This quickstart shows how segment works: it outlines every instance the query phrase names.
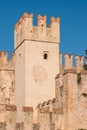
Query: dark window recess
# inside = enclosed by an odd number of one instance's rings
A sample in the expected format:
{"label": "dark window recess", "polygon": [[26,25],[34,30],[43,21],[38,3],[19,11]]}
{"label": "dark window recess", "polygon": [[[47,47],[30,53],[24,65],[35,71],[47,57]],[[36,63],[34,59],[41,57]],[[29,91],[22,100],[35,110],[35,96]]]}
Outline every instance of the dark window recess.
{"label": "dark window recess", "polygon": [[48,56],[46,52],[44,55],[44,59],[48,59]]}

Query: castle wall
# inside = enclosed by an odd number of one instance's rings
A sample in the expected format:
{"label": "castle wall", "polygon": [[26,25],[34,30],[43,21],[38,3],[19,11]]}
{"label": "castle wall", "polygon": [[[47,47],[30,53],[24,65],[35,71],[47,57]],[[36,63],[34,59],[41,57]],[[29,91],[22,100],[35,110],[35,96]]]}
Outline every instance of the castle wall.
{"label": "castle wall", "polygon": [[15,64],[15,55],[13,51],[12,55],[10,59],[8,59],[8,52],[6,52],[0,51],[0,130],[14,130],[15,128],[15,121],[16,111],[16,107],[14,106],[15,104],[15,91],[14,93],[15,89],[15,72],[14,68]]}
{"label": "castle wall", "polygon": [[15,89],[14,84],[14,71],[6,70],[1,70],[0,73],[0,80],[1,78],[0,82],[0,86],[1,96],[0,101],[1,105],[2,103],[6,104],[4,103],[9,104],[15,104],[14,91],[14,87]]}
{"label": "castle wall", "polygon": [[0,104],[15,104],[14,90],[15,88],[15,74],[14,70],[15,60],[15,56],[13,52],[12,55],[12,56],[9,60],[8,57],[8,53],[6,52],[0,52]]}
{"label": "castle wall", "polygon": [[[81,93],[87,93],[87,89],[86,87],[87,83],[86,80],[87,76],[87,72],[83,70],[84,71],[81,71],[80,80],[82,80],[78,82],[78,74],[76,70],[74,69],[68,69],[67,71],[66,69],[62,75],[62,77],[61,79],[61,75],[57,75],[56,84],[56,107],[61,108],[61,104],[62,105],[63,115],[62,130],[68,129],[66,130],[71,130],[86,129],[87,127],[87,113],[86,115],[87,111],[86,108],[87,102],[85,97],[81,95],[83,94]],[[59,91],[61,91],[61,81],[63,82],[62,85],[63,89],[62,87],[62,95],[61,95],[59,96]],[[61,99],[60,97],[61,96]]]}

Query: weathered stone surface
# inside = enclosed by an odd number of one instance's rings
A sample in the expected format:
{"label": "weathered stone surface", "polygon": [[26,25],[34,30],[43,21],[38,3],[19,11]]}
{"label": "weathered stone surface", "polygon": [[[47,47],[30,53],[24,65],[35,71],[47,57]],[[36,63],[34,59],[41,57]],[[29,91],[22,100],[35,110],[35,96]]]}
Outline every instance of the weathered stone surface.
{"label": "weathered stone surface", "polygon": [[6,122],[0,122],[0,130],[6,130]]}
{"label": "weathered stone surface", "polygon": [[24,123],[16,123],[16,125],[15,130],[24,130]]}

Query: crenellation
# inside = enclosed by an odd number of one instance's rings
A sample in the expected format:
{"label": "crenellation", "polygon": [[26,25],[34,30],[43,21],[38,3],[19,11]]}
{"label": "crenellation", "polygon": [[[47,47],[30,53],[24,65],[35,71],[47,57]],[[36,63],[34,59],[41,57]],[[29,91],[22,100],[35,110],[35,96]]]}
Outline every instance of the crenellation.
{"label": "crenellation", "polygon": [[51,24],[53,22],[55,22],[55,17],[51,16],[53,17],[50,17]]}
{"label": "crenellation", "polygon": [[80,71],[82,68],[83,70],[84,61],[84,57],[82,56],[75,56],[76,62],[76,68]]}
{"label": "crenellation", "polygon": [[65,63],[64,69],[65,67],[65,69],[70,68],[72,68],[73,62],[73,55],[65,54],[64,53]]}
{"label": "crenellation", "polygon": [[50,18],[51,24],[50,22],[51,35],[52,36],[54,41],[56,40],[59,44],[60,41],[60,30],[59,32],[60,28],[60,18],[59,17],[57,18],[52,17]]}
{"label": "crenellation", "polygon": [[0,51],[0,69],[10,70],[14,70],[15,65],[14,67],[15,63],[15,54],[16,53],[12,52],[12,55],[10,59],[8,59],[8,52],[6,51]]}
{"label": "crenellation", "polygon": [[59,34],[60,26],[60,18],[55,18],[51,17],[50,29],[49,27],[46,27],[46,21],[47,17],[45,16],[38,15],[37,18],[37,26],[34,27],[33,24],[33,15],[31,14],[27,14],[26,12],[16,24],[14,28],[15,30],[15,49],[17,48],[22,41],[26,39],[38,41],[45,41],[49,42],[60,43],[60,32]]}
{"label": "crenellation", "polygon": [[37,107],[38,111],[41,112],[45,112],[43,113],[47,112],[45,113],[49,112],[53,112],[55,107],[55,98],[51,99],[53,100],[44,101],[43,103],[39,103]]}
{"label": "crenellation", "polygon": [[55,22],[60,22],[60,18],[58,18],[60,17],[56,18],[52,16],[51,18],[50,16],[50,20],[51,24]]}
{"label": "crenellation", "polygon": [[29,17],[28,13],[25,12],[22,17],[24,20],[24,18],[28,18]]}
{"label": "crenellation", "polygon": [[12,58],[8,59],[8,69],[13,70],[15,70],[15,52],[12,52],[11,57]]}
{"label": "crenellation", "polygon": [[11,61],[12,67],[14,70],[15,66],[15,52],[12,52]]}
{"label": "crenellation", "polygon": [[7,52],[1,51],[0,52],[0,68],[7,68],[8,60],[8,52],[6,51]]}
{"label": "crenellation", "polygon": [[20,24],[22,24],[23,19],[21,17],[18,22],[18,26]]}
{"label": "crenellation", "polygon": [[[83,66],[85,63],[85,62],[84,58],[85,60],[84,56],[75,55],[77,56],[75,56],[71,54],[63,54],[65,55],[61,54],[61,52],[59,56],[60,56],[60,62],[59,60],[60,68],[60,72],[63,72],[65,68],[66,69],[72,69],[72,68],[77,70],[78,72],[79,73],[82,69],[83,71]],[[64,55],[64,59],[63,58]],[[63,62],[64,62],[64,63],[63,64]]]}
{"label": "crenellation", "polygon": [[37,18],[38,19],[37,22],[37,26],[42,28],[46,28],[46,21],[47,17],[45,16],[38,15]]}

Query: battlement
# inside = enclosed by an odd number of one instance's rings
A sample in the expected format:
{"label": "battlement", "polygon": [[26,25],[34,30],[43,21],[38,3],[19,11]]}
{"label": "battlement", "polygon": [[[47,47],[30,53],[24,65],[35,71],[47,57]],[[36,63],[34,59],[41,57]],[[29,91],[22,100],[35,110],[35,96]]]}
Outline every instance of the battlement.
{"label": "battlement", "polygon": [[45,42],[43,41],[47,42],[60,43],[60,18],[51,17],[50,19],[50,23],[48,27],[47,26],[47,21],[46,23],[47,17],[45,16],[38,15],[37,18],[37,26],[33,26],[33,14],[29,14],[25,13],[23,15],[16,24],[14,28],[15,32],[14,31],[15,39],[15,49],[26,39],[34,41],[41,41]]}
{"label": "battlement", "polygon": [[[83,66],[86,62],[84,56],[79,56],[77,55],[75,56],[71,54],[66,54],[62,55],[60,52],[60,71],[67,69],[72,69],[73,68],[79,70],[77,71],[83,70]],[[64,64],[62,63],[63,61],[64,59]]]}
{"label": "battlement", "polygon": [[45,101],[41,103],[39,103],[37,107],[39,112],[43,113],[52,112],[54,110],[55,104],[55,99],[54,97],[51,101],[51,99],[47,101]]}
{"label": "battlement", "polygon": [[9,69],[14,70],[15,58],[15,54],[16,53],[12,52],[11,58],[9,60],[8,58],[8,52],[6,51],[0,51],[0,69]]}

